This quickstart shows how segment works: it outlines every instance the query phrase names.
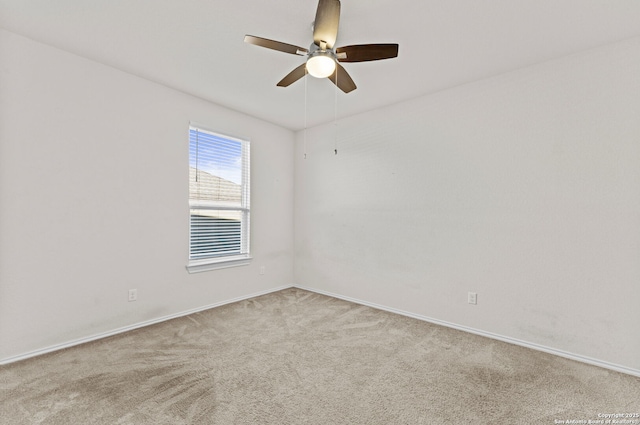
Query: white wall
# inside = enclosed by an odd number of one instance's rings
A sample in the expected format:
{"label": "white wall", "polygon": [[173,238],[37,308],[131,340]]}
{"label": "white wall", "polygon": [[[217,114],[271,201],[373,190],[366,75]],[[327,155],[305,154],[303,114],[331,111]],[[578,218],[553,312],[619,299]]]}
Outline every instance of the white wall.
{"label": "white wall", "polygon": [[[303,160],[304,132],[297,133],[295,201],[295,279],[299,285],[514,339],[640,371],[640,113],[640,37],[624,42],[520,70],[338,121],[337,156],[333,154],[336,132],[333,124],[306,130],[307,159]],[[478,292],[478,306],[467,305],[467,291]]]}
{"label": "white wall", "polygon": [[[284,129],[2,30],[0,34],[0,360],[6,359],[157,318],[293,284],[293,133]],[[226,134],[250,138],[252,145],[252,251],[254,258],[252,265],[189,275],[185,269],[188,255],[188,125],[191,120]],[[138,289],[138,302],[127,302],[128,288]],[[265,266],[266,274],[259,275],[259,266]]]}
{"label": "white wall", "polygon": [[[338,155],[332,155],[336,138],[333,124],[307,130],[307,159],[303,161],[303,133],[297,133],[295,160],[295,228],[293,181],[293,133],[281,128],[16,35],[0,29],[0,361],[176,313],[296,283],[302,285],[640,370],[640,308],[640,78],[640,39],[634,39],[345,119],[339,122]],[[188,235],[186,130],[190,120],[232,135],[252,139],[252,265],[190,275],[186,271]],[[477,307],[466,304],[467,291],[479,292]],[[139,301],[126,302],[128,288],[138,288]],[[294,275],[293,232],[296,250]]]}

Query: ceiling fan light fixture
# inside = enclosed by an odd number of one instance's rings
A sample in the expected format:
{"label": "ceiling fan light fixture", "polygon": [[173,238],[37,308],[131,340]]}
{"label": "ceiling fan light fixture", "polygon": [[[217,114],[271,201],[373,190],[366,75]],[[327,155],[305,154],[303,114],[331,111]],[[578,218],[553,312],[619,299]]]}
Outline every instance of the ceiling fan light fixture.
{"label": "ceiling fan light fixture", "polygon": [[324,78],[328,77],[334,73],[336,66],[336,61],[334,55],[329,51],[319,50],[311,53],[306,63],[306,68],[308,73],[317,78]]}
{"label": "ceiling fan light fixture", "polygon": [[313,27],[313,41],[308,49],[277,41],[245,34],[244,42],[250,44],[278,51],[307,57],[306,62],[299,65],[277,83],[277,87],[287,87],[310,74],[316,78],[327,78],[341,90],[345,93],[349,93],[357,88],[354,82],[340,62],[366,62],[394,58],[398,56],[398,44],[385,43],[352,45],[339,47],[335,47],[339,25],[341,4],[341,0],[319,0]]}

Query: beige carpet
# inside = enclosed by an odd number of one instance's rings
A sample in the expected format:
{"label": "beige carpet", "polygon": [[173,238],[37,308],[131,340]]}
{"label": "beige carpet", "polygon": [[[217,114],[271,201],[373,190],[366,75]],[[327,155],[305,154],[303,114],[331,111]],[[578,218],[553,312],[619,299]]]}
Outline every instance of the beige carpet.
{"label": "beige carpet", "polygon": [[5,366],[0,369],[0,423],[5,424],[53,424],[57,425],[114,424],[395,424],[551,424],[574,420],[597,420],[599,414],[640,412],[640,378],[634,377],[339,300],[297,289],[290,289],[195,314],[73,348]]}

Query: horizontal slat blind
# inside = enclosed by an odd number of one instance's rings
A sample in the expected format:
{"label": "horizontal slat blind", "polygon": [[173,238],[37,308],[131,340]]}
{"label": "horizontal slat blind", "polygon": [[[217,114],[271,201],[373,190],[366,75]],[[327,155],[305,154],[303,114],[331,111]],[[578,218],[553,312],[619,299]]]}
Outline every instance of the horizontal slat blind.
{"label": "horizontal slat blind", "polygon": [[249,255],[249,142],[224,136],[191,126],[189,131],[190,157],[189,193],[190,215],[190,247],[189,258],[193,260],[228,256]]}
{"label": "horizontal slat blind", "polygon": [[241,240],[242,228],[241,230],[242,214],[235,211],[230,215],[228,210],[220,214],[211,214],[219,211],[201,210],[191,210],[190,222],[191,248],[191,254],[192,258],[200,258],[215,255],[229,255],[241,253],[242,244]]}

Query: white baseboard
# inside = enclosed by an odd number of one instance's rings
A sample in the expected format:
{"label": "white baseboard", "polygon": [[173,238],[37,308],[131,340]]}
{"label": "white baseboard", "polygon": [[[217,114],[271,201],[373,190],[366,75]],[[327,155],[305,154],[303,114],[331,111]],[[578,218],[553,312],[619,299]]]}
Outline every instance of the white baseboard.
{"label": "white baseboard", "polygon": [[468,327],[393,308],[342,295],[300,285],[293,285],[289,286],[282,286],[259,292],[165,316],[85,337],[6,358],[0,360],[0,365],[4,365],[82,344],[162,322],[196,313],[217,307],[275,292],[293,287],[363,305],[416,319],[512,344],[528,348],[584,363],[623,373],[634,376],[640,377],[640,370],[627,367],[545,346]]}
{"label": "white baseboard", "polygon": [[316,293],[371,307],[377,309],[405,316],[454,329],[505,342],[558,356],[630,375],[640,377],[640,370],[588,357],[541,345],[472,328],[397,309],[333,293],[326,291],[299,285],[293,285],[297,288]]}
{"label": "white baseboard", "polygon": [[263,291],[208,305],[153,319],[127,326],[62,343],[10,357],[6,358],[0,360],[0,365],[4,365],[56,351],[90,342],[140,328],[196,313],[213,308],[256,297],[285,289],[291,288],[293,286],[281,286]]}

